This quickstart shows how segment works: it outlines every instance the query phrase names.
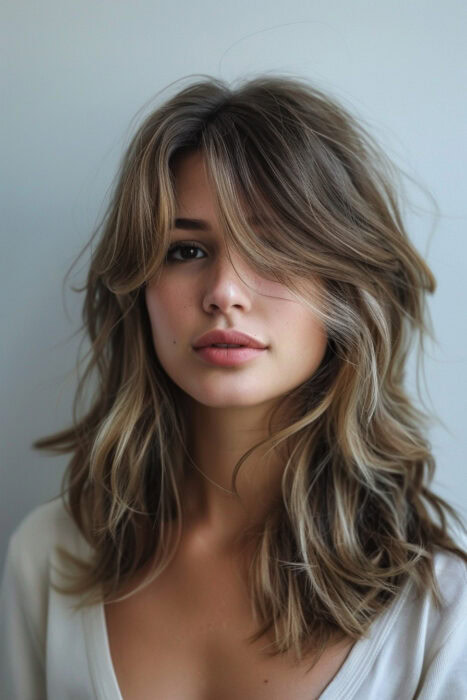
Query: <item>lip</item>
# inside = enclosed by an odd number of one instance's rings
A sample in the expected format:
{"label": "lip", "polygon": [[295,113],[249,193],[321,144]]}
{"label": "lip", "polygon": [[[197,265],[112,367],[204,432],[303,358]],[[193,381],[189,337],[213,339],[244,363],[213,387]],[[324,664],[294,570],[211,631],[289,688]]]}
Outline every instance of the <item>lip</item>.
{"label": "lip", "polygon": [[264,352],[266,348],[243,347],[239,348],[221,348],[209,346],[206,346],[195,349],[196,353],[208,363],[223,367],[230,367],[245,363]]}
{"label": "lip", "polygon": [[[219,350],[234,350],[237,352],[246,348],[257,349],[265,349],[266,345],[260,341],[240,331],[234,330],[225,331],[220,329],[215,329],[198,338],[193,345],[194,349],[197,350],[208,347],[214,344],[235,344],[244,346],[240,349],[227,349],[217,348]],[[216,348],[211,348],[212,349],[216,350]]]}

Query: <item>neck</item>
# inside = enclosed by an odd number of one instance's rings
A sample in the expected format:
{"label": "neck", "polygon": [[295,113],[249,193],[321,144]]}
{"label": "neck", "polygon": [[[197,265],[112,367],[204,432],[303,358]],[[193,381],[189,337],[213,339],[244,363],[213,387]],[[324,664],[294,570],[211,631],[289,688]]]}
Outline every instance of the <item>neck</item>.
{"label": "neck", "polygon": [[192,462],[188,466],[185,482],[182,488],[182,506],[188,529],[202,536],[203,541],[212,543],[215,547],[227,547],[236,540],[246,528],[261,523],[270,509],[281,497],[281,480],[286,460],[276,452],[270,452],[267,456],[265,447],[257,448],[241,465],[236,480],[237,495],[232,490],[232,478],[236,462],[253,446],[268,436],[268,422],[272,404],[250,407],[208,407],[188,399],[189,431],[188,449]]}

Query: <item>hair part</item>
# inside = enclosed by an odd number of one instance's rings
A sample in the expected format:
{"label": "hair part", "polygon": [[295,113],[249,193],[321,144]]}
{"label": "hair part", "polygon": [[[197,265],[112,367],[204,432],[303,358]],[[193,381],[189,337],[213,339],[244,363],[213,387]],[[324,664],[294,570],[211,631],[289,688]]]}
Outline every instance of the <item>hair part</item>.
{"label": "hair part", "polygon": [[[410,579],[420,592],[430,590],[438,600],[432,557],[437,548],[467,557],[448,532],[447,515],[460,522],[453,508],[428,488],[436,465],[425,431],[427,416],[414,406],[404,387],[406,359],[416,335],[432,335],[425,298],[436,290],[434,275],[408,238],[403,224],[395,186],[397,171],[359,122],[334,99],[299,78],[264,75],[232,87],[212,76],[186,86],[151,113],[138,129],[125,154],[110,204],[95,234],[99,236],[84,289],[83,326],[91,342],[90,357],[76,393],[72,427],[36,441],[33,447],[72,455],[61,486],[68,494],[67,508],[93,552],[92,562],[80,561],[63,551],[64,560],[78,568],[61,592],[83,594],[79,607],[102,599],[106,602],[127,597],[162,573],[174,555],[180,538],[182,517],[179,487],[188,463],[186,418],[180,409],[181,392],[165,372],[154,352],[143,287],[160,273],[169,246],[169,232],[177,212],[174,170],[186,153],[201,152],[216,195],[216,206],[227,242],[265,276],[287,285],[326,324],[328,351],[316,373],[279,402],[271,420],[269,437],[248,451],[235,467],[232,486],[245,459],[262,445],[285,454],[280,503],[272,509],[261,528],[244,534],[254,545],[248,576],[253,613],[259,629],[250,642],[273,632],[272,655],[292,650],[299,659],[344,636],[359,640]],[[78,405],[95,372],[99,381],[90,407],[78,416]],[[129,581],[150,562],[150,574],[138,588],[122,596]],[[273,431],[273,418],[288,406],[288,421]],[[303,280],[317,281],[314,298],[304,293]],[[247,222],[252,211],[261,228]]]}

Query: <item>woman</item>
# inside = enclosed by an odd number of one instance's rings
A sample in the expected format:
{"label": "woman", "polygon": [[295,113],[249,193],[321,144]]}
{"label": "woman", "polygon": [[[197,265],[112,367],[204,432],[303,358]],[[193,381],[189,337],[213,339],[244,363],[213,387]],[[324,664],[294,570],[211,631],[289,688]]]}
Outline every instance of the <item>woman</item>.
{"label": "woman", "polygon": [[83,317],[91,342],[90,360],[77,392],[77,403],[94,369],[99,380],[91,404],[67,431],[34,442],[36,448],[72,454],[60,497],[30,513],[11,536],[2,589],[5,624],[4,673],[10,697],[209,700],[467,698],[466,631],[467,609],[465,545],[447,518],[461,524],[452,508],[428,489],[435,462],[424,432],[424,418],[404,390],[405,362],[414,334],[427,332],[425,294],[435,292],[435,278],[406,235],[392,178],[396,172],[360,124],[343,107],[304,80],[266,75],[233,87],[208,76],[175,94],[147,118],[130,144],[90,263]]}

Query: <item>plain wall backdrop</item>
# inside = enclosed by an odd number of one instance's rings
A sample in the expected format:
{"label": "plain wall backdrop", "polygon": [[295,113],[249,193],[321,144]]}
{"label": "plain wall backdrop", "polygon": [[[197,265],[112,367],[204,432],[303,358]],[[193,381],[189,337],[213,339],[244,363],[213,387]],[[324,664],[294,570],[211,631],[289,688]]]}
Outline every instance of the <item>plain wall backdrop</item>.
{"label": "plain wall backdrop", "polygon": [[[392,0],[373,2],[366,0],[255,0],[217,1],[160,0],[42,0],[8,0],[3,5],[2,175],[1,344],[0,566],[11,531],[31,509],[58,494],[61,477],[69,457],[49,457],[30,448],[32,440],[68,426],[71,419],[83,295],[69,289],[84,282],[88,255],[82,256],[66,288],[61,289],[65,273],[90,236],[103,210],[124,148],[144,114],[203,73],[231,81],[270,71],[307,78],[359,116],[396,164],[432,193],[440,210],[436,217],[433,203],[409,180],[404,181],[409,200],[415,204],[404,218],[412,241],[428,260],[439,286],[428,304],[439,345],[427,344],[425,397],[429,409],[439,418],[428,434],[438,463],[434,487],[466,516],[467,388],[467,267],[465,174],[467,159],[467,63],[466,58],[467,4],[462,0]],[[187,80],[165,90],[170,83],[186,76]],[[413,363],[408,382],[415,385]]]}

